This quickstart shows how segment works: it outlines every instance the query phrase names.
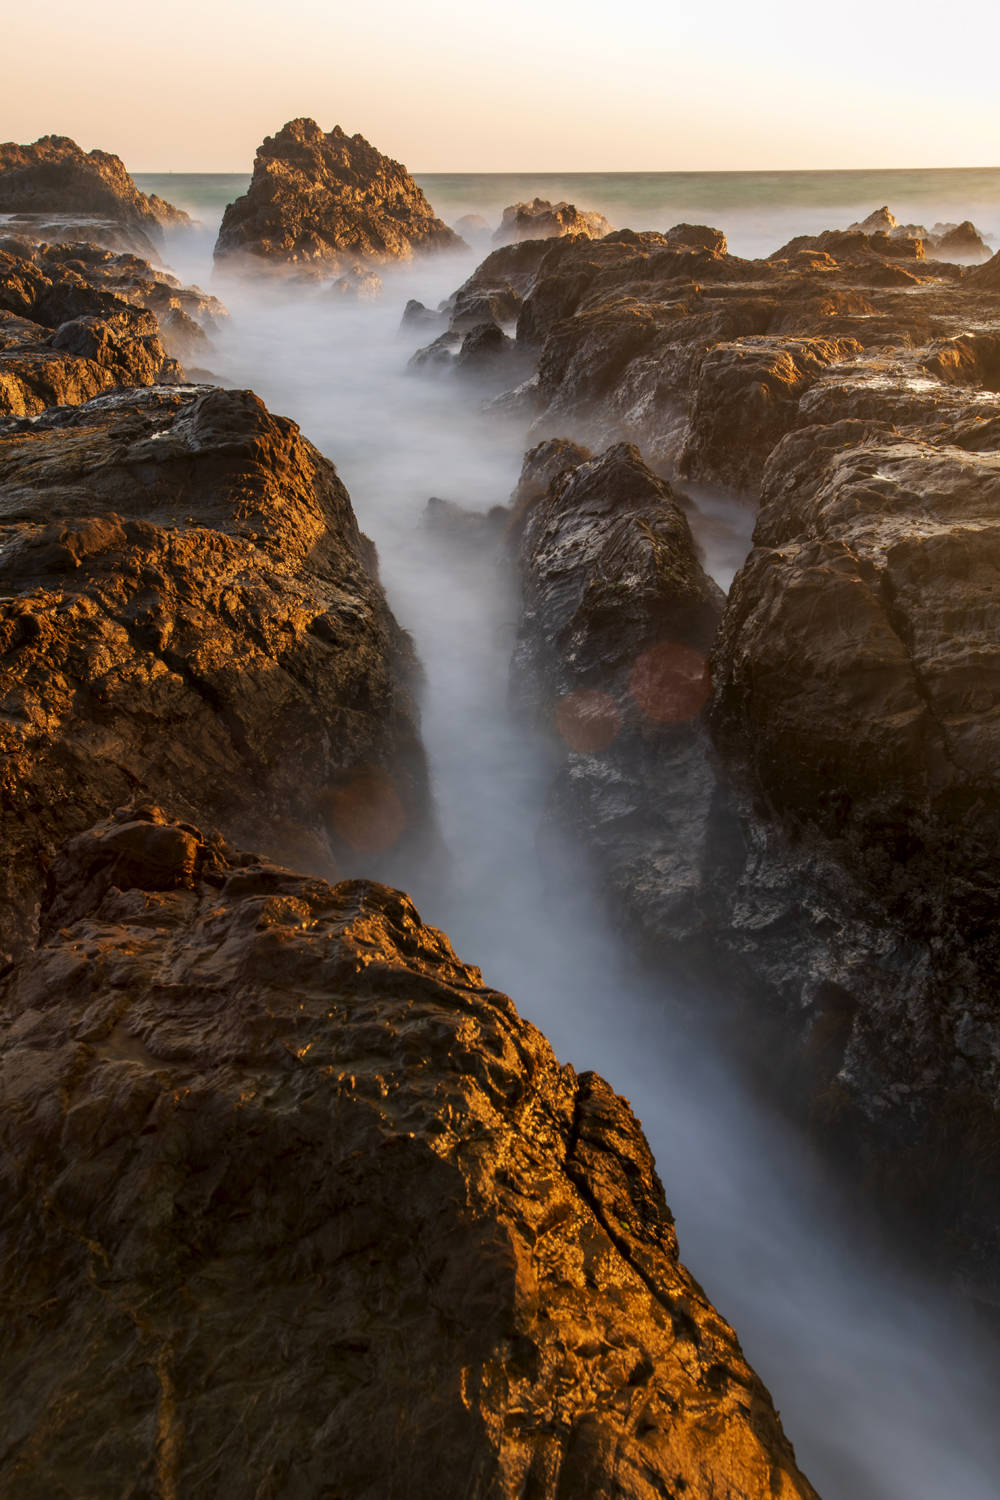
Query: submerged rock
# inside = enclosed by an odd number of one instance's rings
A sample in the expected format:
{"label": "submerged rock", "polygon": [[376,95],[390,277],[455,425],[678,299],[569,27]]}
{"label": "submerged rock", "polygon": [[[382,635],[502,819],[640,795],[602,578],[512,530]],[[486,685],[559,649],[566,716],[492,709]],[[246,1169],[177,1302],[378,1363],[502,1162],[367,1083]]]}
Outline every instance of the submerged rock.
{"label": "submerged rock", "polygon": [[118,157],[96,149],[86,154],[68,137],[46,136],[30,145],[0,144],[0,214],[14,216],[10,228],[37,238],[62,241],[85,240],[155,258],[164,226],[191,225],[188,215],[157,197],[142,194]]}
{"label": "submerged rock", "polygon": [[374,550],[358,530],[350,501],[333,468],[288,421],[272,416],[250,392],[160,387],[116,393],[24,421],[0,422],[0,488],[3,498],[0,600],[4,861],[0,884],[0,943],[5,950],[25,944],[46,866],[58,843],[136,794],[154,797],[181,814],[326,873],[342,858],[371,861],[427,831],[426,773],[409,686],[414,669],[411,645],[390,614],[376,576]]}
{"label": "submerged rock", "polygon": [[522,202],[505,208],[500,225],[493,237],[496,244],[503,245],[524,240],[546,239],[568,235],[583,235],[590,238],[601,238],[612,231],[613,225],[599,212],[578,210],[575,205],[563,201],[555,204],[537,197],[530,202]]}
{"label": "submerged rock", "polygon": [[217,263],[243,261],[249,267],[309,267],[332,274],[348,273],[357,261],[386,262],[409,258],[415,253],[463,248],[463,241],[434,214],[424,195],[402,165],[382,155],[360,135],[348,136],[338,125],[326,135],[312,119],[296,119],[259,146],[248,192],[226,208],[215,249]]}
{"label": "submerged rock", "polygon": [[763,1386],[744,1361],[735,1335],[679,1261],[673,1221],[638,1121],[602,1078],[559,1066],[546,1040],[420,919],[405,895],[359,880],[331,886],[258,862],[145,805],[118,813],[67,845],[51,866],[38,949],[4,978],[0,1006],[2,1245],[8,1303],[0,1334],[0,1390],[6,1426],[0,1485],[9,1500],[60,1494],[95,1500],[139,1486],[196,1500],[220,1494],[393,1500],[440,1493],[476,1499],[699,1496],[814,1500]]}

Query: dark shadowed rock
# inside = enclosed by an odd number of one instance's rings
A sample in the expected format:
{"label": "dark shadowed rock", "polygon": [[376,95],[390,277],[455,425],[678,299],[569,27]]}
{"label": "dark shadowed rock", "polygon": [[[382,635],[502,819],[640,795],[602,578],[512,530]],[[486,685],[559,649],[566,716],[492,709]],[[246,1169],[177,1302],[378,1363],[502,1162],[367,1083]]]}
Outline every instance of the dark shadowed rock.
{"label": "dark shadowed rock", "polygon": [[424,924],[404,895],[363,881],[328,886],[236,853],[149,806],[123,811],[69,844],[51,867],[39,949],[5,978],[0,1006],[2,1245],[8,1303],[0,1334],[0,1386],[5,1428],[0,1484],[9,1500],[61,1495],[100,1500],[115,1492],[397,1500],[419,1495],[660,1500],[666,1495],[813,1500],[763,1386],[744,1361],[735,1335],[679,1261],[675,1232],[648,1146],[628,1105],[599,1077],[559,1066],[546,1040]]}
{"label": "dark shadowed rock", "polygon": [[[553,520],[527,563],[521,690],[545,712],[540,680],[571,696],[579,669],[593,667],[565,725],[576,739],[550,798],[550,820],[580,836],[593,854],[619,914],[656,961],[710,978],[729,1038],[744,1037],[774,1089],[844,1156],[853,1178],[871,1184],[883,1210],[898,1212],[925,1252],[987,1300],[1000,1301],[1000,860],[997,639],[1000,376],[996,259],[978,270],[921,258],[920,246],[858,231],[799,238],[766,262],[670,246],[666,236],[623,231],[599,241],[553,240],[522,293],[517,341],[537,359],[535,433],[563,430],[587,445],[635,435],[661,464],[693,479],[762,493],[755,548],[734,585],[713,654],[712,746],[703,733],[631,739],[621,731],[620,661],[628,660],[635,622],[596,581],[593,640],[611,639],[606,661],[588,655],[591,627],[556,632],[531,594],[535,566],[556,599],[572,599],[578,573],[560,550],[565,520]],[[602,531],[588,516],[577,534],[582,556],[598,556]],[[525,538],[547,512],[527,474]],[[552,452],[555,495],[574,482],[558,472],[587,455]]]}
{"label": "dark shadowed rock", "polygon": [[462,248],[463,241],[437,217],[404,166],[382,155],[360,135],[348,136],[338,125],[326,135],[313,120],[296,119],[258,147],[251,184],[246,194],[226,208],[215,249],[216,262],[244,259],[249,266],[304,267],[332,273],[348,272],[357,260],[384,262],[410,258],[414,253]]}
{"label": "dark shadowed rock", "polygon": [[45,866],[64,838],[136,793],[163,799],[177,812],[325,872],[340,858],[370,861],[419,834],[426,815],[425,770],[408,684],[413,670],[412,648],[392,618],[377,580],[373,548],[360,534],[346,493],[335,472],[289,421],[271,416],[250,392],[159,388],[123,392],[0,426],[2,715],[4,866],[1,880],[3,948],[26,941]]}
{"label": "dark shadowed rock", "polygon": [[550,822],[564,835],[585,841],[617,912],[633,932],[686,932],[697,923],[698,869],[715,781],[705,761],[701,714],[711,692],[708,658],[724,598],[700,566],[688,522],[669,485],[645,467],[636,448],[619,444],[594,459],[573,444],[554,440],[530,452],[515,501],[518,560],[523,582],[523,608],[512,668],[512,695],[520,710],[551,731],[563,761],[550,793]]}
{"label": "dark shadowed rock", "polygon": [[11,228],[35,237],[61,241],[86,240],[155,258],[164,225],[190,225],[189,216],[162,200],[141,193],[118,157],[102,151],[83,152],[70,138],[47,135],[31,145],[0,144],[0,214],[16,216]]}
{"label": "dark shadowed rock", "polygon": [[515,341],[507,335],[496,323],[488,322],[475,325],[466,333],[456,359],[456,368],[467,373],[493,375],[502,367],[511,363],[516,353]]}
{"label": "dark shadowed rock", "polygon": [[501,223],[494,236],[494,243],[501,245],[523,240],[545,239],[577,234],[600,239],[614,228],[601,213],[580,210],[574,205],[564,201],[555,204],[537,197],[530,202],[522,202],[505,208]]}

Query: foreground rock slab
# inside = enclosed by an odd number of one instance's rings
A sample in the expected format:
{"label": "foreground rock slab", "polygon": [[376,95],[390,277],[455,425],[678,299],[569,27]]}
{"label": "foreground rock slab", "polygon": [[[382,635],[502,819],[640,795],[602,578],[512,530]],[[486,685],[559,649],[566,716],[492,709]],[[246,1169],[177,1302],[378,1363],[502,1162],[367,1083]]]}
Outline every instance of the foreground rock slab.
{"label": "foreground rock slab", "polygon": [[426,815],[426,774],[410,687],[413,650],[389,611],[376,574],[374,548],[359,532],[349,498],[332,465],[250,392],[156,387],[116,393],[28,420],[0,423],[0,680],[4,862],[0,883],[0,946],[10,949],[27,941],[45,866],[63,840],[136,793],[168,800],[173,808],[311,869],[328,872],[342,856],[368,859],[417,835]]}
{"label": "foreground rock slab", "polygon": [[7,976],[0,1001],[2,1233],[7,1303],[0,1338],[0,1394],[5,1430],[0,1480],[4,1496],[103,1500],[113,1492],[387,1500],[417,1495],[658,1500],[668,1493],[717,1500],[816,1500],[734,1335],[678,1260],[675,1232],[645,1139],[627,1104],[599,1077],[559,1066],[544,1038],[455,954],[400,893],[362,881],[330,886],[257,861],[147,807],[123,811],[70,843],[53,864],[37,952]]}
{"label": "foreground rock slab", "polygon": [[360,135],[348,136],[338,125],[326,135],[312,119],[296,119],[259,146],[248,192],[226,208],[215,249],[215,261],[261,269],[266,264],[340,274],[350,273],[359,261],[386,262],[410,258],[414,253],[463,248],[463,241],[437,217],[404,166],[381,154]]}

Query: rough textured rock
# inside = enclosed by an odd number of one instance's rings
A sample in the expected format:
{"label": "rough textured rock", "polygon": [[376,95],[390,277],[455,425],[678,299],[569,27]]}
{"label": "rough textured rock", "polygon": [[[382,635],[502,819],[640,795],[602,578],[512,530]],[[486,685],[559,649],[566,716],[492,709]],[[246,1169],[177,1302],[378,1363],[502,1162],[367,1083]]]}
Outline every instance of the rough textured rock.
{"label": "rough textured rock", "polygon": [[[1000,1301],[1000,931],[1000,783],[994,725],[1000,719],[998,489],[1000,334],[994,262],[976,270],[926,260],[879,235],[837,233],[795,240],[766,262],[744,262],[714,250],[679,250],[660,235],[621,232],[597,243],[553,241],[522,293],[517,339],[538,361],[535,434],[565,433],[575,444],[638,436],[660,467],[761,495],[755,548],[734,586],[713,651],[712,740],[691,734],[683,755],[645,754],[617,732],[616,666],[598,666],[586,683],[588,740],[554,792],[552,816],[584,837],[635,940],[676,975],[707,973],[728,1004],[726,1034],[749,1037],[769,1082],[831,1142],[886,1209],[900,1211],[926,1251],[982,1297]],[[525,629],[538,652],[550,641],[545,620],[533,614],[529,587]],[[625,659],[633,627],[626,612],[606,624]],[[556,644],[568,682],[581,645],[569,636]],[[568,454],[553,452],[551,481]]]}
{"label": "rough textured rock", "polygon": [[462,248],[463,241],[437,217],[404,166],[382,155],[360,135],[347,136],[338,125],[326,135],[313,120],[296,119],[258,147],[251,184],[246,194],[226,208],[215,249],[216,262],[244,261],[249,267],[304,267],[341,275],[359,261],[386,262],[410,258],[414,253]]}
{"label": "rough textured rock", "polygon": [[715,783],[706,763],[701,715],[711,689],[707,658],[725,601],[698,561],[688,521],[669,486],[646,467],[634,446],[616,445],[597,458],[563,440],[544,443],[528,454],[515,504],[518,562],[523,582],[523,607],[512,667],[512,694],[520,710],[551,730],[562,755],[550,797],[550,822],[561,834],[584,838],[619,912],[633,931],[685,933],[696,919],[692,906],[698,895],[697,851],[701,846]]}
{"label": "rough textured rock", "polygon": [[413,667],[411,647],[391,616],[376,578],[373,549],[357,528],[349,499],[332,466],[285,420],[270,415],[249,392],[159,387],[121,392],[29,420],[0,423],[2,713],[4,866],[1,882],[3,949],[24,944],[46,865],[60,842],[134,794],[154,796],[179,812],[315,870],[328,871],[342,858],[371,860],[426,829],[426,775],[408,683]]}
{"label": "rough textured rock", "polygon": [[86,154],[68,137],[46,136],[30,145],[0,144],[0,214],[12,216],[9,228],[35,237],[62,241],[85,240],[154,258],[162,237],[162,225],[190,225],[189,216],[161,199],[141,193],[118,157],[96,149]]}
{"label": "rough textured rock", "polygon": [[[108,253],[86,246],[33,247],[20,240],[0,239],[0,415],[35,416],[51,405],[76,404],[120,384],[143,385],[183,379],[183,372],[164,347],[160,328],[170,328],[174,348],[198,349],[196,334],[206,343],[202,330],[184,310],[172,288],[151,277],[143,281],[132,268],[133,257],[110,257],[129,261],[130,267],[117,267],[130,289],[100,275],[110,269],[102,264],[96,269],[74,255],[101,257]],[[159,315],[140,303],[159,306]],[[185,337],[178,338],[178,317]]]}
{"label": "rough textured rock", "polygon": [[416,1495],[659,1500],[665,1495],[814,1500],[762,1385],[744,1361],[734,1334],[678,1260],[674,1228],[646,1142],[628,1106],[599,1077],[559,1066],[545,1040],[394,891],[360,881],[327,886],[238,854],[147,807],[121,813],[73,841],[52,865],[39,949],[4,980],[2,1004],[2,1232],[7,1303],[0,1342],[5,1438],[0,1474],[4,1496],[102,1500],[110,1493],[386,1500]]}
{"label": "rough textured rock", "polygon": [[494,243],[501,245],[523,240],[545,239],[577,234],[598,239],[611,232],[613,227],[603,214],[596,212],[579,210],[575,205],[563,201],[555,204],[537,197],[530,202],[522,202],[505,208],[501,223],[494,236]]}
{"label": "rough textured rock", "polygon": [[[228,320],[227,310],[218,299],[195,286],[185,287],[172,275],[127,252],[115,252],[90,243],[41,244],[10,235],[0,237],[0,308],[25,314],[55,328],[76,316],[109,319],[130,326],[129,307],[153,314],[161,343],[169,355],[182,359],[209,358],[212,338]],[[121,372],[122,383],[148,384],[144,362],[133,362],[131,370]],[[138,333],[151,326],[149,319],[132,320]],[[155,378],[164,379],[165,368]]]}

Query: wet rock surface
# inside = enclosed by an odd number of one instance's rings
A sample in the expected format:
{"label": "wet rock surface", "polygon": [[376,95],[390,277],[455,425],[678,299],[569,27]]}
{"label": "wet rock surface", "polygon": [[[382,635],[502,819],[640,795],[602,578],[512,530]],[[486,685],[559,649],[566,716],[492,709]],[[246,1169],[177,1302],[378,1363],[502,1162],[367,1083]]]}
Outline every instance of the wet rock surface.
{"label": "wet rock surface", "polygon": [[427,830],[426,775],[410,688],[415,666],[410,645],[390,614],[376,576],[374,550],[361,533],[336,472],[287,420],[271,416],[252,393],[183,387],[118,392],[25,420],[0,422],[2,723],[5,860],[2,882],[2,947],[24,945],[46,865],[63,839],[135,794],[154,796],[178,812],[314,870],[329,872],[341,857],[368,862]]}
{"label": "wet rock surface", "polygon": [[216,262],[239,268],[288,267],[333,274],[349,273],[358,261],[385,262],[409,258],[416,253],[462,248],[463,241],[436,216],[424,195],[402,165],[382,155],[360,135],[348,136],[338,125],[326,135],[313,120],[296,119],[259,146],[248,192],[226,208],[215,249]]}
{"label": "wet rock surface", "polygon": [[[557,433],[572,462],[609,439],[635,438],[654,468],[761,498],[754,548],[731,592],[711,651],[712,697],[675,755],[673,738],[620,735],[617,660],[602,648],[587,679],[586,731],[558,781],[550,814],[593,852],[619,915],[653,961],[711,980],[772,1085],[831,1145],[886,1209],[921,1227],[922,1249],[984,1299],[1000,1297],[1000,1011],[997,1006],[1000,782],[995,737],[1000,691],[996,657],[1000,554],[997,550],[1000,314],[993,260],[975,270],[923,258],[921,241],[860,228],[795,239],[766,261],[742,262],[716,243],[690,249],[652,232],[553,242],[519,283],[518,343],[536,355],[535,436]],[[553,653],[558,692],[567,691],[589,640],[612,639],[628,661],[638,625],[627,607],[587,620],[583,637],[560,631],[532,602],[547,567],[543,548],[521,556],[527,579],[522,659]],[[530,528],[540,492],[573,497],[555,452],[523,508]],[[488,260],[472,280],[484,287],[500,280]],[[594,520],[581,502],[578,536],[588,536]],[[556,591],[575,577],[568,564]]]}
{"label": "wet rock surface", "polygon": [[527,456],[513,511],[518,560],[523,583],[523,608],[512,666],[512,697],[519,710],[550,731],[559,753],[549,800],[549,832],[578,844],[581,834],[598,864],[618,915],[633,932],[687,934],[697,922],[698,863],[714,789],[700,717],[711,690],[707,659],[722,611],[723,594],[701,569],[688,521],[669,485],[649,470],[634,447],[620,443],[597,457],[566,441],[542,443]]}
{"label": "wet rock surface", "polygon": [[118,157],[96,149],[86,154],[68,137],[46,136],[30,145],[0,143],[0,227],[36,239],[64,242],[81,240],[155,259],[164,226],[187,227],[191,222],[187,214],[154,195],[141,193]]}
{"label": "wet rock surface", "polygon": [[200,1497],[226,1493],[384,1500],[416,1494],[580,1496],[810,1497],[765,1390],[743,1359],[735,1336],[679,1262],[674,1228],[646,1143],[630,1109],[599,1077],[559,1066],[545,1040],[421,921],[406,896],[364,881],[329,886],[243,855],[146,805],[122,811],[71,842],[51,864],[38,949],[5,976],[0,1001],[2,1220],[6,1296],[0,1375],[6,1432],[0,1482],[10,1499],[137,1492]]}

